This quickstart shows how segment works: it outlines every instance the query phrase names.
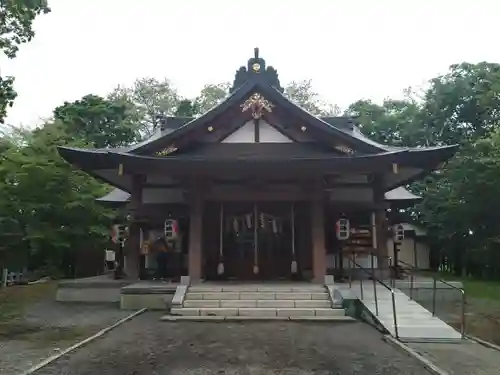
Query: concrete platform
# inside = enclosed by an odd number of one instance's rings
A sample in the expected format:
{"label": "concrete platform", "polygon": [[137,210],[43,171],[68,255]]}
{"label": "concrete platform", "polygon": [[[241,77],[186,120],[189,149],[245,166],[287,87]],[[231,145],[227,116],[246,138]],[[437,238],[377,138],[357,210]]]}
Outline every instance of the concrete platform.
{"label": "concrete platform", "polygon": [[133,310],[145,308],[152,310],[166,310],[171,307],[171,302],[176,290],[178,284],[174,283],[150,281],[140,281],[126,286],[121,289],[120,304],[121,309],[126,310]]}
{"label": "concrete platform", "polygon": [[86,278],[62,280],[58,282],[58,287],[56,293],[56,301],[61,302],[74,302],[97,303],[119,303],[121,296],[121,289],[134,281],[124,279],[122,280],[114,280],[112,274],[104,275]]}

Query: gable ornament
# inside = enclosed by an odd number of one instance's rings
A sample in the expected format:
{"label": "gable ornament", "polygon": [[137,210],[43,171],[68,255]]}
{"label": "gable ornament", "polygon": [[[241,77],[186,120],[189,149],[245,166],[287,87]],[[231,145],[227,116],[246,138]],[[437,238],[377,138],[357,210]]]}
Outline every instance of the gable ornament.
{"label": "gable ornament", "polygon": [[155,156],[166,156],[178,150],[178,148],[174,145],[173,144],[155,153]]}
{"label": "gable ornament", "polygon": [[273,104],[271,103],[260,94],[258,93],[253,93],[241,106],[243,112],[250,110],[252,111],[252,117],[255,119],[259,119],[263,116],[264,112],[272,112]]}

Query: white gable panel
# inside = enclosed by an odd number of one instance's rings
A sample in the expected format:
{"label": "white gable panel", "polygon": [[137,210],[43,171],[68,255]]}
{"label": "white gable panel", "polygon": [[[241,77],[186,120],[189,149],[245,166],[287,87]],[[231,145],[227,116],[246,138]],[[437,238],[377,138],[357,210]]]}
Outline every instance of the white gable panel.
{"label": "white gable panel", "polygon": [[288,143],[293,142],[292,140],[281,133],[276,129],[267,123],[266,121],[260,120],[259,123],[259,141],[263,143]]}
{"label": "white gable panel", "polygon": [[222,140],[222,143],[255,143],[255,129],[253,121],[249,121],[232,133],[229,136]]}

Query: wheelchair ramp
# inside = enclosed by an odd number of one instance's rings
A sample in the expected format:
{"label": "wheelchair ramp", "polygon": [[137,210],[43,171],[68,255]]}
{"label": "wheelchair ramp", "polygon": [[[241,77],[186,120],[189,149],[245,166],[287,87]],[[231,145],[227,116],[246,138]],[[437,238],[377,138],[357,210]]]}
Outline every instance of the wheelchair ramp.
{"label": "wheelchair ramp", "polygon": [[411,342],[458,342],[462,341],[462,337],[460,333],[419,304],[411,299],[399,289],[393,289],[395,295],[396,319],[396,325],[394,319],[391,291],[377,283],[376,289],[378,304],[378,314],[377,314],[373,284],[365,282],[364,287],[363,300],[361,297],[359,282],[351,287],[351,292],[355,294],[365,307],[380,324],[392,335],[402,341]]}

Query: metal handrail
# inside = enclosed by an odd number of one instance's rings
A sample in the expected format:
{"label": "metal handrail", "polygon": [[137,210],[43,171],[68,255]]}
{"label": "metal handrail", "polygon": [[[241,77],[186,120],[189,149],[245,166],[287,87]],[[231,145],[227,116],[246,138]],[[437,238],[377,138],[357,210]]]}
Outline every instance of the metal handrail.
{"label": "metal handrail", "polygon": [[[373,283],[375,303],[376,312],[376,316],[380,315],[379,314],[378,303],[378,299],[376,289],[376,284],[377,282],[390,291],[391,295],[392,302],[393,318],[395,334],[396,339],[399,339],[398,325],[397,324],[396,309],[395,294],[393,288],[387,285],[383,281],[376,277],[373,268],[373,254],[371,254],[372,259],[371,266],[371,272],[367,269],[359,264],[355,261],[354,256],[346,256],[349,260],[349,287],[352,288],[352,269],[351,265],[358,267],[362,271],[372,277]],[[363,299],[363,279],[361,277],[360,282],[361,299]]]}
{"label": "metal handrail", "polygon": [[[465,315],[466,297],[464,288],[458,287],[450,283],[443,279],[438,279],[434,273],[433,276],[433,284],[432,311],[432,315],[435,316],[436,314],[436,305],[437,285],[437,281],[444,284],[459,292],[461,295],[461,327],[460,331],[462,339],[466,338],[465,337]],[[413,275],[421,271],[421,270],[406,262],[398,260],[398,264],[399,263],[409,268],[411,272],[410,277],[410,299],[413,299],[414,282],[415,278]]]}

